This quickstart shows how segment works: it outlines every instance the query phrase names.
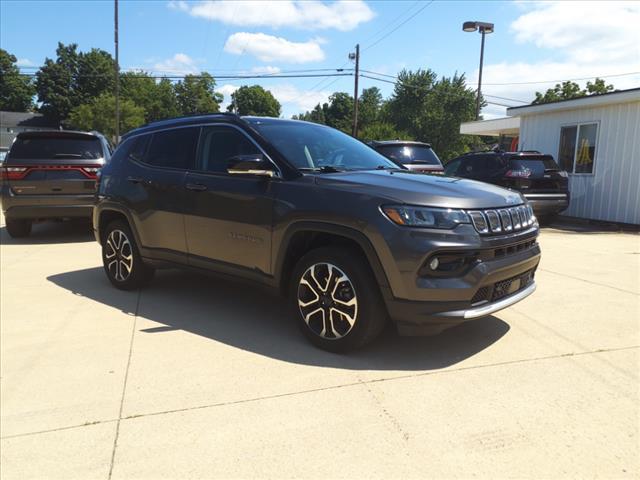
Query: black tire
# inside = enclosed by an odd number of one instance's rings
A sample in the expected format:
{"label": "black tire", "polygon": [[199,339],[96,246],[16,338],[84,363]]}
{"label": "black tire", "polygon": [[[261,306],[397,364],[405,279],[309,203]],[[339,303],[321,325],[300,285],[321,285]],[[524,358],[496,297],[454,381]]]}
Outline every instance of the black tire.
{"label": "black tire", "polygon": [[115,287],[122,290],[133,290],[141,288],[150,282],[156,270],[144,263],[138,249],[135,239],[128,225],[120,220],[114,220],[105,228],[102,244],[102,251],[103,267],[108,278]]}
{"label": "black tire", "polygon": [[[374,340],[381,332],[387,323],[388,315],[374,276],[366,260],[360,252],[354,249],[337,247],[322,247],[309,252],[300,259],[293,271],[289,295],[291,307],[300,328],[305,335],[315,346],[328,351],[340,353],[360,348]],[[309,275],[314,272],[316,276],[315,286],[311,287],[312,279]],[[315,293],[324,288],[324,294]],[[319,309],[323,310],[315,313],[310,313]],[[301,305],[316,301],[306,306]]]}
{"label": "black tire", "polygon": [[27,237],[31,233],[32,225],[32,221],[25,219],[10,219],[6,218],[6,229],[9,235],[13,238],[18,238]]}
{"label": "black tire", "polygon": [[544,214],[546,215],[541,215],[537,217],[540,226],[549,226],[557,220],[558,216],[558,214]]}

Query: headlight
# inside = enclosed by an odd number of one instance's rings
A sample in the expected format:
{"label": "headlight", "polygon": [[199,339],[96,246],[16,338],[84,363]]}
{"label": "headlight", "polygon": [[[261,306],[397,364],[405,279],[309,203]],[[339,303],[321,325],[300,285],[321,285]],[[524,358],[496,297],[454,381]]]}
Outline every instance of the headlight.
{"label": "headlight", "polygon": [[470,223],[469,218],[466,213],[460,210],[426,207],[400,206],[385,206],[381,209],[389,219],[398,225],[416,227],[430,228],[451,229],[455,228],[458,224]]}

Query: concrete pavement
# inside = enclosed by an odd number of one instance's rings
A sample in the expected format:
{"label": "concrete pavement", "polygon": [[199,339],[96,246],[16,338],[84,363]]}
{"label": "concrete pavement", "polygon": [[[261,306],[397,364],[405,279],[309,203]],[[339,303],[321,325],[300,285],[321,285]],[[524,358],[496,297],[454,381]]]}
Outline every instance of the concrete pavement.
{"label": "concrete pavement", "polygon": [[32,237],[18,241],[0,230],[1,478],[327,478],[585,478],[639,478],[640,235],[547,228],[542,234],[543,261],[537,273],[538,291],[525,301],[492,317],[471,322],[432,338],[400,338],[390,333],[370,347],[349,356],[338,356],[313,349],[298,333],[281,301],[247,286],[176,271],[163,271],[143,292],[121,292],[111,287],[100,267],[99,249],[84,226],[64,224],[35,225]]}

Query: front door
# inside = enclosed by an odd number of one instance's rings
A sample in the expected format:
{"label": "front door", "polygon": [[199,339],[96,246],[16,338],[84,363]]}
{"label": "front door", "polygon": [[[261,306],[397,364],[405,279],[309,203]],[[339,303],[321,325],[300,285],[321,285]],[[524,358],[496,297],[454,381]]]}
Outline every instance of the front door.
{"label": "front door", "polygon": [[185,225],[189,263],[195,266],[210,266],[213,261],[220,267],[242,267],[267,274],[271,274],[271,236],[273,197],[271,180],[265,177],[233,175],[227,173],[228,160],[239,155],[249,155],[262,153],[253,141],[236,127],[220,125],[202,128],[196,163],[197,171],[187,172],[185,186],[188,197]]}

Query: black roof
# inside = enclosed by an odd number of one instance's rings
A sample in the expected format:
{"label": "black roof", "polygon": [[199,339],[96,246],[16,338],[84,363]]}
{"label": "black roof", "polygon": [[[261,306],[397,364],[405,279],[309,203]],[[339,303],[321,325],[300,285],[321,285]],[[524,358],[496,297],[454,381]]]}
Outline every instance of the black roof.
{"label": "black roof", "polygon": [[153,122],[137,128],[128,132],[122,136],[122,140],[134,135],[151,132],[177,126],[184,126],[197,124],[223,122],[248,125],[269,124],[295,124],[306,123],[323,127],[327,127],[319,124],[297,120],[271,117],[247,116],[239,116],[233,113],[213,113],[209,114],[203,114],[184,116]]}
{"label": "black roof", "polygon": [[55,128],[59,125],[45,118],[43,114],[27,112],[20,112],[0,111],[0,124],[3,127],[32,127],[51,128]]}
{"label": "black roof", "polygon": [[431,149],[431,144],[423,142],[418,141],[406,140],[378,140],[376,141],[372,141],[368,143],[372,146],[376,146],[397,145],[414,145],[425,146]]}
{"label": "black roof", "polygon": [[37,130],[20,132],[15,136],[18,138],[25,138],[48,137],[92,137],[104,137],[101,133],[92,131],[92,132],[79,131],[67,130],[55,130]]}

